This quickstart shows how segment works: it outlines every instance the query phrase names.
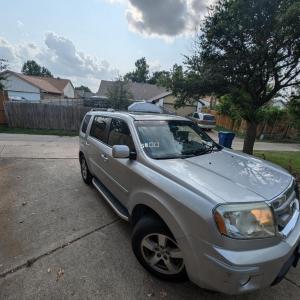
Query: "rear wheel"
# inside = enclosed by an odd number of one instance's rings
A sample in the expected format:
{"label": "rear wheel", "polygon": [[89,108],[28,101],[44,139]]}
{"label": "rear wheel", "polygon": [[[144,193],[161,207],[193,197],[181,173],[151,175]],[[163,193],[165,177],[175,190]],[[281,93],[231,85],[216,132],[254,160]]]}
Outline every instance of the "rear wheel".
{"label": "rear wheel", "polygon": [[81,171],[82,178],[85,183],[89,185],[90,184],[91,184],[93,177],[90,172],[84,156],[83,155],[80,159]]}
{"label": "rear wheel", "polygon": [[156,217],[146,216],[137,223],[132,234],[132,244],[133,250],[138,260],[144,268],[154,275],[164,280],[175,281],[179,282],[187,280],[183,257],[182,253],[176,241],[171,233],[164,223]]}

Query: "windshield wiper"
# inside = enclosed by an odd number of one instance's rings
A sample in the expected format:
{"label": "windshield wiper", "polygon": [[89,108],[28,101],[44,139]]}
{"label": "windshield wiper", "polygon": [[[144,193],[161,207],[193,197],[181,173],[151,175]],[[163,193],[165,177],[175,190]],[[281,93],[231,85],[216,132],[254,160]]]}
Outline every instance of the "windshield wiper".
{"label": "windshield wiper", "polygon": [[172,155],[168,156],[157,157],[153,158],[159,160],[170,159],[182,159],[196,156],[193,154],[182,154],[184,155],[173,156],[175,155],[171,156]]}
{"label": "windshield wiper", "polygon": [[184,155],[191,156],[189,157],[195,156],[202,155],[207,153],[210,152],[210,149],[196,149],[198,150],[193,150],[185,152]]}

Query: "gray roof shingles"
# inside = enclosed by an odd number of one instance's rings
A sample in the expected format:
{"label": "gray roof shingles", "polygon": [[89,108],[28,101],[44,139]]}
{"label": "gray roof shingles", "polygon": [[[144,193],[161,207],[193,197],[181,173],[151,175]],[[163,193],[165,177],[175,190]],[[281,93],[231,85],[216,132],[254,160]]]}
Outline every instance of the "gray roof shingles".
{"label": "gray roof shingles", "polygon": [[[148,100],[160,94],[167,92],[165,88],[156,85],[145,83],[127,82],[128,90],[132,96],[132,100],[137,101],[144,100]],[[111,81],[101,80],[100,86],[97,95],[104,98],[108,96],[108,91],[113,88],[113,87],[116,83],[116,81]]]}

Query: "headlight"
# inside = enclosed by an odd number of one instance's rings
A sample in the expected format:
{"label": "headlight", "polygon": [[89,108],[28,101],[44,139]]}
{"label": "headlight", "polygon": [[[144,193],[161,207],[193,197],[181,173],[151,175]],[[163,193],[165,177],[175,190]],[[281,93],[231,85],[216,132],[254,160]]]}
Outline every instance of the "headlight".
{"label": "headlight", "polygon": [[226,204],[218,206],[214,211],[214,218],[217,226],[220,233],[229,237],[239,239],[248,239],[263,238],[275,236],[275,232],[276,233],[274,220],[273,213],[270,207],[265,203],[249,203],[244,204]]}

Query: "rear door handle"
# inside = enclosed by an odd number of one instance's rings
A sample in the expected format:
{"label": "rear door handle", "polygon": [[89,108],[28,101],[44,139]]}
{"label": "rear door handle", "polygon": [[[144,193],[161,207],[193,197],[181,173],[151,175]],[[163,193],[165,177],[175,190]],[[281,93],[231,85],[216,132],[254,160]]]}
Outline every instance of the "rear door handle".
{"label": "rear door handle", "polygon": [[101,158],[105,161],[103,162],[107,162],[108,161],[108,157],[104,154],[101,154]]}

